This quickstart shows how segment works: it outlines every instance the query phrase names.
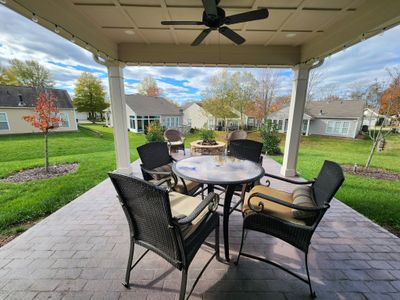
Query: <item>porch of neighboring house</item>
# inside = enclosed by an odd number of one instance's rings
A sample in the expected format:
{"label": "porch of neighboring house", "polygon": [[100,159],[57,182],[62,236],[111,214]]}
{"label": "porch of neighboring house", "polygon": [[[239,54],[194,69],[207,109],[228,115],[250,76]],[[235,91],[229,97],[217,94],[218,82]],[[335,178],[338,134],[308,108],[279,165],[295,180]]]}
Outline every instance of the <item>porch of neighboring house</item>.
{"label": "porch of neighboring house", "polygon": [[[180,273],[158,256],[151,253],[134,268],[131,279],[132,287],[129,291],[121,285],[123,279],[128,256],[129,242],[128,224],[116,197],[116,193],[110,181],[106,180],[101,183],[42,221],[0,249],[0,299],[177,299],[180,285]],[[318,299],[398,299],[400,292],[400,239],[339,201],[333,200],[332,205],[315,234],[310,248],[309,261],[311,276]],[[190,299],[309,299],[308,285],[272,266],[253,261],[243,257],[238,266],[225,264],[213,260],[202,276]],[[287,244],[264,234],[248,232],[244,250],[276,260],[297,272],[303,272],[303,254]],[[231,256],[235,259],[240,243],[242,216],[238,213],[233,213],[230,220],[230,236]],[[208,247],[203,246],[189,269],[189,287],[211,254]],[[263,165],[267,172],[279,175],[280,165],[266,156]],[[270,185],[288,191],[288,185],[272,180]],[[133,165],[134,175],[140,176],[139,161],[135,161]],[[143,249],[138,246],[135,257],[143,253]]]}

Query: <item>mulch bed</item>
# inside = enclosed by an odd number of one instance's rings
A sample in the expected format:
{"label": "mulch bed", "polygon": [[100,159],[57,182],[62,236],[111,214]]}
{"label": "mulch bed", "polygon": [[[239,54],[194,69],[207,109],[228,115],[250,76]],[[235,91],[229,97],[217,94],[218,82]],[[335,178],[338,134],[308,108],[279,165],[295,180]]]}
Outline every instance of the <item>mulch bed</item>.
{"label": "mulch bed", "polygon": [[0,179],[0,182],[9,183],[20,183],[34,180],[45,179],[62,176],[76,171],[79,166],[79,163],[70,163],[68,164],[64,164],[54,165],[49,167],[49,172],[46,173],[44,167],[35,168],[22,170],[9,176],[5,178]]}
{"label": "mulch bed", "polygon": [[358,166],[355,172],[354,171],[354,166],[348,165],[342,165],[342,167],[344,171],[353,175],[362,176],[376,179],[393,180],[400,180],[400,173],[399,173],[378,168],[373,168],[371,167],[367,169],[363,167]]}

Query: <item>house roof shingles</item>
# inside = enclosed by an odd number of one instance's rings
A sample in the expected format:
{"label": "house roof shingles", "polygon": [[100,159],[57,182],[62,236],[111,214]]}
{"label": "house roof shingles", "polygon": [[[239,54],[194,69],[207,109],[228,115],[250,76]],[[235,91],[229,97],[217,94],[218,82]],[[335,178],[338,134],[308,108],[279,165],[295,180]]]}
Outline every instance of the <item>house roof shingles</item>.
{"label": "house roof shingles", "polygon": [[314,118],[358,118],[363,116],[364,106],[364,102],[357,100],[336,100],[332,101],[315,101],[307,102],[305,108],[305,113],[309,115]]}
{"label": "house roof shingles", "polygon": [[[0,85],[0,107],[34,107],[39,93],[44,90],[41,88],[30,87],[20,86],[8,86]],[[59,89],[46,89],[47,91],[51,91],[57,99],[57,107],[65,109],[73,109],[72,101],[67,91]],[[23,106],[20,105],[20,95],[22,98]]]}
{"label": "house roof shingles", "polygon": [[126,104],[138,115],[180,115],[182,114],[180,110],[176,105],[161,97],[154,97],[136,94],[126,95]]}

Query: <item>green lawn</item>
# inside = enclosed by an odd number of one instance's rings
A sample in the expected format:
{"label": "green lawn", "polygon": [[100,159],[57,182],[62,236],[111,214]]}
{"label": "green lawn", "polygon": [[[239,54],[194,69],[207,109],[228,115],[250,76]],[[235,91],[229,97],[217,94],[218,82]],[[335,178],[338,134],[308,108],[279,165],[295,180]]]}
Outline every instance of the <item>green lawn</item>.
{"label": "green lawn", "polygon": [[[400,180],[392,181],[368,178],[345,174],[346,179],[342,187],[337,194],[337,198],[374,221],[396,232],[400,232]],[[308,179],[312,179],[316,176],[324,160],[332,160],[342,164],[346,164],[364,166],[370,150],[371,144],[371,140],[360,140],[344,139],[316,136],[310,136],[308,137],[302,137],[298,161],[298,169],[302,176]],[[387,140],[387,144],[383,152],[376,152],[371,166],[385,169],[400,172],[400,135],[391,135]],[[277,162],[282,162],[282,156],[274,157]]]}
{"label": "green lawn", "polygon": [[[29,221],[36,220],[53,212],[100,182],[107,177],[107,172],[115,169],[115,159],[113,138],[111,129],[96,125],[94,126],[89,125],[81,128],[80,132],[68,133],[52,133],[49,140],[50,163],[77,162],[81,165],[75,173],[65,176],[51,179],[34,181],[20,184],[10,183],[0,183],[0,234],[9,231],[11,227]],[[0,136],[0,178],[19,170],[36,166],[43,166],[43,136],[38,134],[33,135],[6,136]],[[145,142],[144,135],[129,133],[132,160],[137,159],[136,147]],[[85,127],[96,129],[102,132],[103,136],[99,137]],[[18,227],[11,230],[19,230]]]}
{"label": "green lawn", "polygon": [[[53,212],[100,182],[107,177],[107,171],[115,169],[115,157],[112,130],[98,125],[85,125],[79,132],[51,134],[49,141],[50,163],[79,162],[80,166],[78,172],[62,177],[19,184],[7,183],[0,183],[0,234],[21,229],[17,226],[28,221],[34,221]],[[350,175],[346,175],[346,180],[337,197],[360,212],[379,223],[400,232],[400,182],[370,179]],[[364,165],[371,142],[367,140],[352,140],[313,136],[302,138],[299,157],[299,170],[304,178],[312,178],[316,176],[320,167],[326,158],[340,163]],[[0,178],[22,169],[43,165],[43,137],[39,135],[20,135],[18,136],[0,136]],[[371,165],[400,172],[400,135],[389,137],[385,151],[376,154]],[[137,158],[136,147],[146,142],[144,135],[140,134],[129,133],[132,161]],[[186,148],[192,140],[199,139],[199,133],[188,135],[186,139]],[[217,139],[223,140],[224,132],[217,132]],[[95,134],[88,127],[102,133],[101,137]],[[281,163],[282,156],[275,156],[274,159]],[[257,135],[253,134],[249,137],[257,139]]]}

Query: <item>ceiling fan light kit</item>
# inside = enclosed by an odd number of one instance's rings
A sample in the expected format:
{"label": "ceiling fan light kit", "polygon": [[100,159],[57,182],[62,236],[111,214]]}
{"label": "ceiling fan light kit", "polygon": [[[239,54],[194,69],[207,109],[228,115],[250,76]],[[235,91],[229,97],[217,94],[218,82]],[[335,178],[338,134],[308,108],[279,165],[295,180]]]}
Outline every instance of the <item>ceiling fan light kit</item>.
{"label": "ceiling fan light kit", "polygon": [[211,31],[216,30],[221,34],[236,44],[239,45],[245,42],[245,39],[237,33],[225,25],[229,25],[251,21],[253,21],[267,18],[269,14],[266,8],[250,11],[229,16],[226,16],[225,12],[220,6],[218,8],[219,0],[202,0],[204,9],[202,19],[202,21],[161,21],[161,25],[203,25],[209,28],[203,30],[195,39],[190,46],[197,46],[206,38]]}

